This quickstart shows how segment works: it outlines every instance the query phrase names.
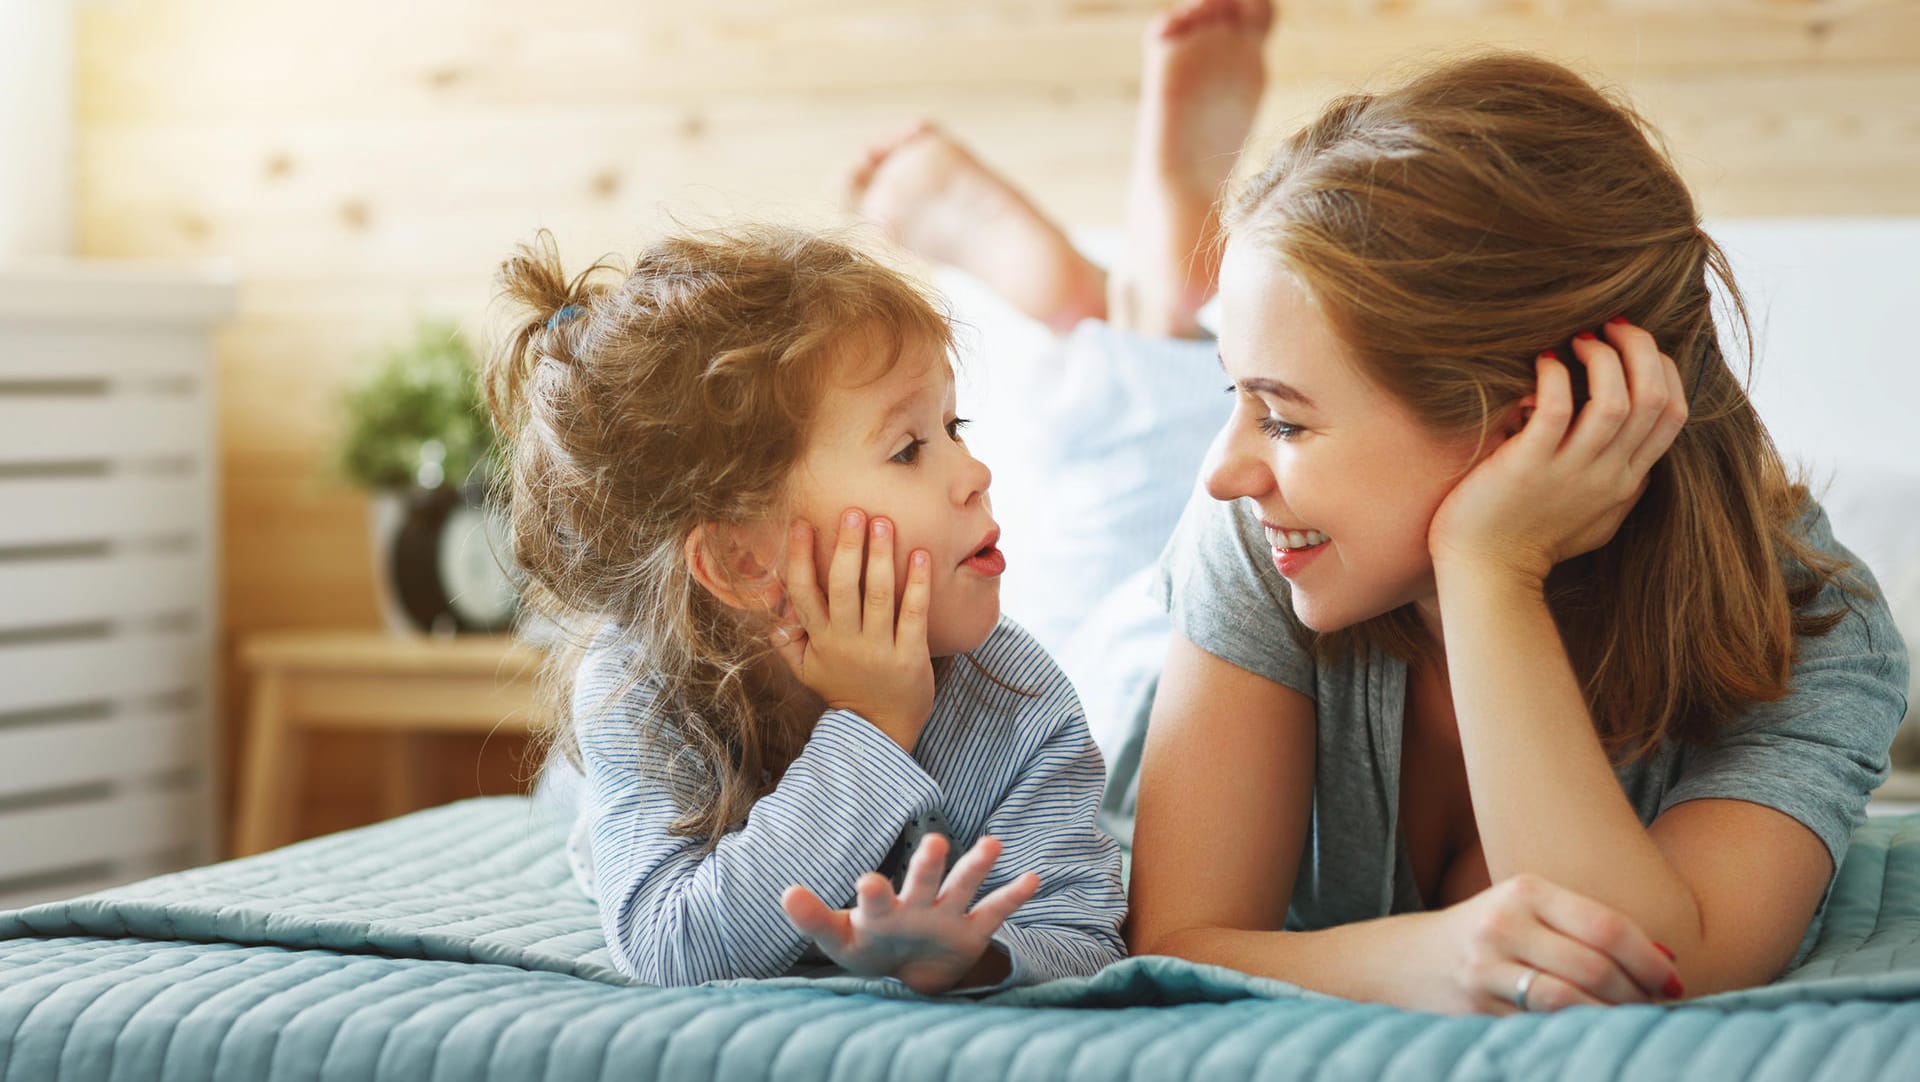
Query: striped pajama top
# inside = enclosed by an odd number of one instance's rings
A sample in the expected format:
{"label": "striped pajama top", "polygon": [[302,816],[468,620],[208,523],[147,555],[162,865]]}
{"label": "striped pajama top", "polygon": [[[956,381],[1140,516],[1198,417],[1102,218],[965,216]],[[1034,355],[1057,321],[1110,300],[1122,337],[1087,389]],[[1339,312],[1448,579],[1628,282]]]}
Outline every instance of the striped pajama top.
{"label": "striped pajama top", "polygon": [[847,710],[828,710],[775,788],[755,804],[743,824],[705,853],[700,839],[670,833],[669,824],[681,814],[685,787],[670,782],[674,751],[639,737],[657,731],[655,686],[644,680],[609,702],[637,664],[638,649],[603,631],[581,664],[574,692],[575,726],[584,767],[573,843],[576,872],[599,906],[613,961],[622,972],[648,983],[683,986],[717,979],[774,977],[792,969],[811,945],[786,917],[778,899],[789,884],[804,884],[832,907],[851,907],[855,879],[879,867],[906,825],[933,811],[945,816],[955,854],[989,833],[1003,842],[1003,853],[980,890],[982,895],[1031,870],[1041,877],[1039,892],[1004,923],[993,939],[1011,961],[1005,987],[1092,973],[1125,955],[1120,928],[1126,910],[1118,846],[1094,824],[1105,772],[1072,686],[1042,647],[1004,616],[973,659],[994,677],[1026,695],[1000,687],[961,657],[938,689],[930,718],[912,755],[860,716]]}

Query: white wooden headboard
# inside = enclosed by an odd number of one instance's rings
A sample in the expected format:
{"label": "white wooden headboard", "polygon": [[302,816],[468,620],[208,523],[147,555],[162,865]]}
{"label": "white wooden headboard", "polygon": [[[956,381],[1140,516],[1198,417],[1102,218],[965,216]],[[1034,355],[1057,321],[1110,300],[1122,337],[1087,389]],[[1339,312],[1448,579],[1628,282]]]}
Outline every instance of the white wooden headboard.
{"label": "white wooden headboard", "polygon": [[66,268],[0,269],[0,908],[75,894],[214,858],[214,670],[219,631],[216,479],[218,466],[209,326],[231,308],[231,289],[153,272]]}

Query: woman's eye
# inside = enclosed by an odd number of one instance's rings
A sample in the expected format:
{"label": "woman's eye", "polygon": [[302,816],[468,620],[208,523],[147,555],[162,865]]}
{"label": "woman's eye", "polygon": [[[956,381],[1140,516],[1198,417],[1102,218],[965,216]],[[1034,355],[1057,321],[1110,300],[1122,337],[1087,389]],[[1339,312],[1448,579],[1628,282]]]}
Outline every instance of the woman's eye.
{"label": "woman's eye", "polygon": [[1300,427],[1280,420],[1269,415],[1259,419],[1257,423],[1260,429],[1270,438],[1278,440],[1291,440],[1302,431]]}
{"label": "woman's eye", "polygon": [[916,438],[911,441],[898,452],[891,457],[890,461],[905,465],[912,465],[918,460],[920,448],[927,442],[925,440]]}
{"label": "woman's eye", "polygon": [[969,419],[957,417],[947,423],[947,432],[950,438],[957,441],[961,440],[960,431],[970,423]]}

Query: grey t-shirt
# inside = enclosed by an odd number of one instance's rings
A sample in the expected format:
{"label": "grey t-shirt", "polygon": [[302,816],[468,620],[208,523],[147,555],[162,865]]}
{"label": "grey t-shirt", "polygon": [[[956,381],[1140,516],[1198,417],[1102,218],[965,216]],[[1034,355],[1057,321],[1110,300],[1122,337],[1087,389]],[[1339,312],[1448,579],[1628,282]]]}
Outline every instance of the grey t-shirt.
{"label": "grey t-shirt", "polygon": [[[1290,600],[1290,587],[1271,562],[1269,545],[1249,503],[1215,501],[1197,488],[1158,566],[1153,588],[1179,633],[1214,656],[1309,696],[1317,706],[1317,747],[1312,812],[1285,928],[1317,929],[1423,908],[1397,823],[1407,666],[1376,649],[1360,660],[1317,664],[1303,645]],[[1671,743],[1618,771],[1621,786],[1644,824],[1681,802],[1703,798],[1736,798],[1776,809],[1803,823],[1824,842],[1838,867],[1872,790],[1886,777],[1890,744],[1905,710],[1908,655],[1877,585],[1862,571],[1874,591],[1871,600],[1856,599],[1831,586],[1814,603],[1814,611],[1852,610],[1830,634],[1798,641],[1790,694],[1781,701],[1753,706],[1712,748]],[[1824,512],[1814,505],[1799,526],[1818,548],[1851,556],[1833,538]]]}

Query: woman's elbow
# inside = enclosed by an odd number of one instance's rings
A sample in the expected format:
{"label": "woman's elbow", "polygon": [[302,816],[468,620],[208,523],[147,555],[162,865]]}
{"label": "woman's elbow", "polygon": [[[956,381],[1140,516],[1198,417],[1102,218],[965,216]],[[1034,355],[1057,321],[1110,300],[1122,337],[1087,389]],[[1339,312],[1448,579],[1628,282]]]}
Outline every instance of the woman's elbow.
{"label": "woman's elbow", "polygon": [[1129,956],[1154,955],[1166,955],[1179,956],[1177,941],[1182,930],[1168,925],[1164,921],[1142,920],[1137,913],[1130,913],[1121,930],[1126,950]]}

